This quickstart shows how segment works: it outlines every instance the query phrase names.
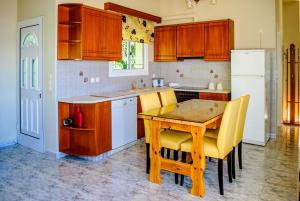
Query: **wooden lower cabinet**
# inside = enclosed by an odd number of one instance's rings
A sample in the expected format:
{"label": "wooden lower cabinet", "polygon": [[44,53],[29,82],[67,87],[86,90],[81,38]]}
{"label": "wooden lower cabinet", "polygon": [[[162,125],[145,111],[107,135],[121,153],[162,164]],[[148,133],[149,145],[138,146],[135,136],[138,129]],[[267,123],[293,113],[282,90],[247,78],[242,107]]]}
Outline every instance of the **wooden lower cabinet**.
{"label": "wooden lower cabinet", "polygon": [[229,93],[222,93],[200,92],[199,95],[199,99],[210,100],[225,101],[230,101],[231,99],[231,94]]}
{"label": "wooden lower cabinet", "polygon": [[[141,139],[141,138],[145,137],[144,121],[143,119],[138,118],[137,121],[137,139]],[[141,113],[142,111],[140,100],[139,96],[138,98],[137,105],[137,113]]]}
{"label": "wooden lower cabinet", "polygon": [[[93,104],[79,104],[59,103],[58,107],[59,123],[59,151],[70,155],[79,156],[97,156],[108,151],[112,150],[112,143],[111,120],[111,102],[111,101]],[[76,105],[79,106],[83,114],[83,128],[67,127],[63,126],[63,119],[73,118]]]}

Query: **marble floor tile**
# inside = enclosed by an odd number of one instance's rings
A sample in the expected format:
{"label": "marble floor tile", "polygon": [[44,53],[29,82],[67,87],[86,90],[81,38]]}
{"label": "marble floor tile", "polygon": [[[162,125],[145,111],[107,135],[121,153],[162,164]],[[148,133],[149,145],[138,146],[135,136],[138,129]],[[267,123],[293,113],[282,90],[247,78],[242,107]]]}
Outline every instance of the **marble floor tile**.
{"label": "marble floor tile", "polygon": [[227,166],[225,161],[224,168],[224,186],[225,196],[219,195],[217,172],[217,161],[207,162],[205,177],[206,195],[203,199],[189,194],[192,184],[190,179],[186,177],[184,186],[174,185],[174,174],[162,170],[163,184],[158,186],[148,181],[145,171],[145,146],[142,142],[98,162],[93,162],[69,156],[57,160],[53,154],[42,154],[19,145],[0,149],[0,201],[39,200],[43,201],[52,200],[63,200],[131,201],[166,201],[183,200],[192,201],[197,200],[214,201],[223,200],[246,201],[298,201],[298,178],[299,156],[298,152],[299,128],[283,127],[279,132],[278,137],[269,141],[266,147],[244,144],[243,149],[243,170],[239,169],[236,161],[236,178],[232,184],[228,183]]}

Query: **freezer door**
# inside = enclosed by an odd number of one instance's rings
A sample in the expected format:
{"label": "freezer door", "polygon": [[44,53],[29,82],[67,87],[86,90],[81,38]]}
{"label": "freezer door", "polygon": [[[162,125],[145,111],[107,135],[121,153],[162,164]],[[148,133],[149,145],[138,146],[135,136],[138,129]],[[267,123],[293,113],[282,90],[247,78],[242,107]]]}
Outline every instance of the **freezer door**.
{"label": "freezer door", "polygon": [[264,76],[265,74],[265,52],[264,50],[250,51],[239,51],[235,50],[237,51],[232,51],[231,56],[231,75],[245,75],[249,76],[253,75],[258,76]]}
{"label": "freezer door", "polygon": [[232,77],[232,98],[234,99],[244,95],[249,94],[250,98],[246,119],[244,131],[244,136],[243,141],[247,143],[262,145],[265,145],[266,141],[265,124],[265,82],[264,78],[254,77],[248,78],[250,77],[242,77]]}

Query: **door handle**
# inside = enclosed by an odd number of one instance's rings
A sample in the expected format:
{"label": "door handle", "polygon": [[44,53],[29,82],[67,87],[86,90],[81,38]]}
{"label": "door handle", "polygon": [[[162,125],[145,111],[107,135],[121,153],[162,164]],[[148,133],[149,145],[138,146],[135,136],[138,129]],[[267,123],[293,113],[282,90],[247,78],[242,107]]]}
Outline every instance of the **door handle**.
{"label": "door handle", "polygon": [[39,96],[40,99],[42,99],[42,93],[40,93]]}

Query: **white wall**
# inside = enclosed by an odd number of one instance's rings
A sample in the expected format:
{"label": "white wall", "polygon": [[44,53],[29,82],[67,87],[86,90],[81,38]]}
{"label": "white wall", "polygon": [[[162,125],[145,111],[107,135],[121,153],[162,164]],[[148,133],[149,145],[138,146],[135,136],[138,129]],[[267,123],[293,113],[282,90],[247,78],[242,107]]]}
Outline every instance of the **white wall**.
{"label": "white wall", "polygon": [[298,49],[300,44],[299,25],[299,15],[300,17],[299,8],[299,2],[284,2],[283,5],[283,41],[284,47],[285,49],[289,48],[290,44],[293,43],[295,44]]}
{"label": "white wall", "polygon": [[163,18],[168,16],[189,15],[193,15],[200,21],[231,18],[235,23],[235,48],[276,48],[276,25],[275,4],[275,0],[217,0],[215,5],[211,5],[209,0],[200,1],[194,8],[190,9],[187,8],[184,0],[160,0],[160,14]]}
{"label": "white wall", "polygon": [[0,34],[0,62],[1,60],[0,68],[1,71],[0,76],[0,93],[1,91],[0,100],[0,147],[16,142],[17,133],[16,124],[17,120],[16,101],[16,81],[17,77],[16,64],[16,33],[17,11],[17,0],[2,0],[0,8],[0,27],[2,27]]}
{"label": "white wall", "polygon": [[18,0],[18,21],[22,21],[28,19],[40,16],[44,16],[44,81],[44,85],[45,89],[44,98],[44,115],[45,147],[46,151],[55,152],[55,154],[58,150],[58,143],[57,120],[57,110],[55,78],[56,74],[56,46],[57,24],[57,4],[55,0]]}
{"label": "white wall", "polygon": [[59,4],[64,3],[83,3],[83,4],[99,8],[103,9],[104,7],[104,3],[106,2],[110,2],[118,4],[141,11],[153,14],[154,15],[159,15],[159,5],[161,0],[116,0],[71,0],[58,0],[58,2]]}

